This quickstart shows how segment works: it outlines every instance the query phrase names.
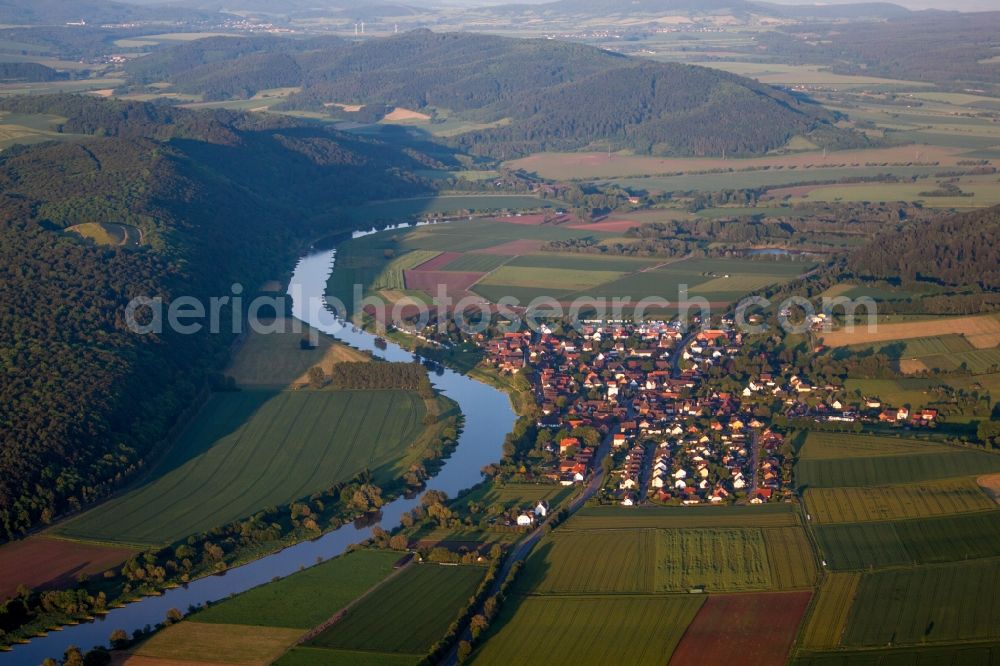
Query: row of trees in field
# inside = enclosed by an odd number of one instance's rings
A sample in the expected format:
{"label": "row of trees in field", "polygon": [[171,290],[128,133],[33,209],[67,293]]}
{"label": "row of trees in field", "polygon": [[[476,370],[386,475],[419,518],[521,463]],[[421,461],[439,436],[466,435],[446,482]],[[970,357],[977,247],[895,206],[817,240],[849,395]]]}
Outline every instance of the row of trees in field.
{"label": "row of trees in field", "polygon": [[401,389],[415,391],[427,399],[434,394],[427,371],[421,363],[394,363],[373,361],[375,362],[341,362],[333,365],[331,379],[332,386],[339,389],[377,390],[382,389]]}

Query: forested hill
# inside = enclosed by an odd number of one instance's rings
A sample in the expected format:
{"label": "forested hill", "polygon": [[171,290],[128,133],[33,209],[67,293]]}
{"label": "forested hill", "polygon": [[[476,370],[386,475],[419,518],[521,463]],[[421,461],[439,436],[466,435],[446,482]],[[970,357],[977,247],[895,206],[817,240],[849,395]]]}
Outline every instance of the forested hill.
{"label": "forested hill", "polygon": [[612,146],[659,154],[752,154],[778,147],[797,134],[809,135],[818,144],[834,147],[864,145],[865,137],[834,127],[832,115],[810,101],[737,76],[715,70],[672,63],[650,63],[582,45],[545,40],[511,39],[471,33],[435,33],[424,30],[360,42],[333,40],[220,39],[184,44],[134,61],[128,68],[135,81],[146,84],[166,80],[178,91],[217,97],[246,97],[269,87],[302,87],[285,105],[290,108],[346,115],[334,105],[355,104],[408,108],[434,114],[440,109],[479,123],[493,123],[502,128],[461,135],[455,143],[476,153],[508,157],[539,149],[571,149]]}
{"label": "forested hill", "polygon": [[546,150],[571,150],[591,144],[595,147],[629,148],[642,153],[659,154],[730,155],[759,153],[782,146],[795,134],[811,134],[834,146],[840,132],[830,125],[831,116],[775,89],[727,73],[681,64],[638,63],[606,71],[529,96],[512,107],[511,114],[519,120],[493,128],[467,133],[457,138],[458,144],[470,152],[496,156],[521,155]]}
{"label": "forested hill", "polygon": [[[419,194],[428,188],[407,172],[433,164],[415,153],[405,155],[388,146],[287,120],[228,113],[204,113],[79,97],[33,98],[0,101],[0,110],[40,112],[72,118],[65,130],[93,135],[76,141],[12,148],[0,157],[0,340],[0,542],[111,491],[141,468],[185,408],[190,406],[225,360],[232,337],[225,335],[183,335],[137,336],[125,329],[123,308],[135,296],[225,296],[234,282],[242,283],[250,296],[261,282],[283,276],[301,243],[331,230],[312,221],[314,214],[371,198]],[[83,221],[125,224],[140,228],[144,243],[138,250],[97,245],[63,229]]]}
{"label": "forested hill", "polygon": [[989,209],[956,215],[912,226],[901,233],[885,234],[852,255],[848,266],[859,275],[883,279],[926,280],[950,286],[977,285],[985,290],[1000,291],[1000,206]]}

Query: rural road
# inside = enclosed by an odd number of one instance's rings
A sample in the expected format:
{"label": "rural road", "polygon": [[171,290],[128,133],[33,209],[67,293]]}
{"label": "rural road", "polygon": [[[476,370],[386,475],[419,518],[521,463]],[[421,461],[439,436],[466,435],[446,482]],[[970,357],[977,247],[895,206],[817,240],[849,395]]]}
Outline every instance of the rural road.
{"label": "rural road", "polygon": [[691,326],[691,330],[675,346],[671,360],[671,372],[674,379],[680,378],[681,374],[681,369],[680,365],[684,351],[691,343],[697,335],[698,330]]}
{"label": "rural road", "polygon": [[[545,526],[553,521],[554,513],[518,542],[509,552],[488,593],[487,598],[497,593],[516,562],[524,561],[545,533]],[[603,469],[603,461],[610,451],[613,437],[617,428],[606,436],[595,453],[596,464],[593,471],[582,491],[564,509],[568,516],[576,512],[601,488],[606,470]],[[471,632],[466,629],[445,657],[440,660],[438,664],[448,666],[456,665],[458,646],[461,641],[471,641]]]}

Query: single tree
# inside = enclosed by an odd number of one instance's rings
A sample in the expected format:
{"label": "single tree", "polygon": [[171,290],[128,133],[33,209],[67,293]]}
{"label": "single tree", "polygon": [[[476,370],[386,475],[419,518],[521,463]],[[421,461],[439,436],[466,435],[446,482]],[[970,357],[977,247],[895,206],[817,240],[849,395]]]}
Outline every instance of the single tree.
{"label": "single tree", "polygon": [[309,384],[312,389],[321,389],[326,383],[326,375],[322,368],[315,366],[308,371]]}

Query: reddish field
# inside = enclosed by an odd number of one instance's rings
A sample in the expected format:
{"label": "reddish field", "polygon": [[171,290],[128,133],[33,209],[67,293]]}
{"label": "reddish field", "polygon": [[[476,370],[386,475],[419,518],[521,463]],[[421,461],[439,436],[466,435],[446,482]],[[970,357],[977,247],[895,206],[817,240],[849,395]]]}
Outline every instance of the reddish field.
{"label": "reddish field", "polygon": [[34,589],[54,586],[74,580],[81,573],[89,575],[100,573],[122,562],[136,551],[126,548],[101,546],[41,537],[32,537],[12,543],[0,547],[0,602],[14,595],[18,586],[22,584]]}
{"label": "reddish field", "polygon": [[536,252],[542,247],[543,241],[525,239],[512,241],[487,248],[469,251],[470,254],[488,254],[506,256],[514,256]]}
{"label": "reddish field", "polygon": [[443,253],[432,259],[421,264],[412,270],[427,271],[439,270],[456,259],[462,256],[460,253],[452,252],[443,252]]}
{"label": "reddish field", "polygon": [[790,650],[811,597],[811,591],[718,595],[710,595],[683,636],[669,663],[673,666],[693,664],[718,664],[738,661],[741,666],[781,666],[786,663]]}
{"label": "reddish field", "polygon": [[568,228],[614,233],[623,232],[641,225],[637,222],[628,220],[607,220],[605,221],[590,223],[577,223],[568,225]]}
{"label": "reddish field", "polygon": [[473,272],[430,271],[420,270],[405,270],[404,275],[406,288],[413,290],[422,290],[432,295],[436,295],[439,285],[447,285],[448,293],[453,294],[466,291],[482,277],[485,273]]}

